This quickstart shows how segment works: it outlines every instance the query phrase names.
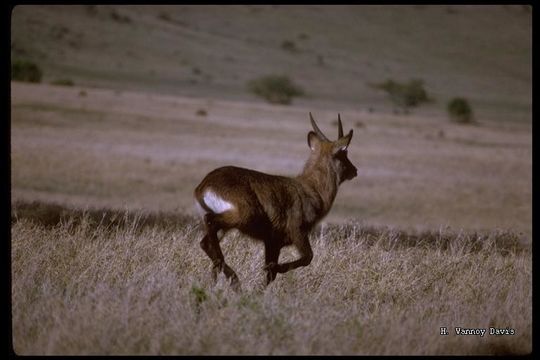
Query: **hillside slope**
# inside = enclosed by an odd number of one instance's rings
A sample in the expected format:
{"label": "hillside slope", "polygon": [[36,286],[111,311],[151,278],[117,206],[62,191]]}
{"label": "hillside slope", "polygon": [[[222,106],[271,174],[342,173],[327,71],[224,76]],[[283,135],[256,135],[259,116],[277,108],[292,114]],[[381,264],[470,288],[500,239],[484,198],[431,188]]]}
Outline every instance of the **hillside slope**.
{"label": "hillside slope", "polygon": [[[246,82],[258,76],[275,73],[288,75],[306,90],[307,96],[297,103],[316,108],[332,106],[336,108],[390,110],[390,105],[384,94],[369,87],[369,83],[384,81],[388,78],[399,80],[422,78],[436,102],[419,110],[426,113],[443,111],[447,100],[454,96],[465,96],[471,100],[480,119],[531,121],[532,13],[529,7],[515,6],[251,6],[16,6],[12,14],[11,59],[21,58],[36,61],[44,70],[44,82],[67,77],[79,85],[150,91],[192,96],[261,101],[246,91]],[[282,46],[288,40],[289,47]]]}

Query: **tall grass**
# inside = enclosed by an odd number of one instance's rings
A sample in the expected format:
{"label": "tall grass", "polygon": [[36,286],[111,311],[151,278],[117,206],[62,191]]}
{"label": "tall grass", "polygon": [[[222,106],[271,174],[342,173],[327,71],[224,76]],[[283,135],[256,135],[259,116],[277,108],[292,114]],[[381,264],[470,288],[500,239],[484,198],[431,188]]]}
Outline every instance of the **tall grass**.
{"label": "tall grass", "polygon": [[[531,249],[520,247],[511,233],[464,234],[445,231],[417,234],[405,234],[395,229],[371,228],[354,222],[347,225],[319,227],[310,237],[315,256],[310,266],[281,275],[268,288],[264,288],[263,246],[236,233],[229,233],[222,242],[226,260],[237,272],[242,282],[243,293],[233,293],[222,276],[214,287],[210,279],[211,264],[198,245],[202,233],[196,220],[187,220],[176,223],[144,223],[145,215],[126,214],[123,221],[98,222],[87,212],[59,218],[57,223],[42,224],[38,218],[19,211],[12,221],[12,273],[13,343],[17,354],[520,354],[530,352],[532,347]],[[456,336],[452,330],[457,327],[512,327],[516,333],[512,336]],[[279,261],[291,260],[297,255],[293,249],[285,249]],[[440,326],[448,327],[451,335],[439,336]]]}

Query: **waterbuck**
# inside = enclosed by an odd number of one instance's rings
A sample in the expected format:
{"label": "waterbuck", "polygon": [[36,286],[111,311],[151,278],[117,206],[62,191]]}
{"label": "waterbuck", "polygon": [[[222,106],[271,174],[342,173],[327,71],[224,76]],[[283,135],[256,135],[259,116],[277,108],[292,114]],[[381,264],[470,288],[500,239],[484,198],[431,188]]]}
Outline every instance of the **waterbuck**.
{"label": "waterbuck", "polygon": [[[295,177],[276,176],[248,169],[231,166],[221,167],[210,172],[195,189],[194,194],[197,203],[204,213],[203,217],[206,233],[200,243],[201,247],[213,262],[212,276],[215,281],[219,272],[223,272],[235,290],[240,290],[240,283],[236,274],[225,262],[219,243],[218,230],[225,232],[234,228],[255,239],[263,241],[265,248],[266,285],[276,278],[277,273],[284,273],[298,267],[310,264],[313,254],[308,238],[309,232],[329,211],[336,196],[339,185],[346,180],[353,179],[357,174],[357,170],[347,157],[347,148],[352,138],[353,129],[344,137],[341,120],[338,113],[338,139],[332,142],[321,132],[310,113],[310,119],[313,130],[308,133],[307,140],[311,153],[301,173]],[[301,256],[298,260],[279,264],[278,260],[281,248],[288,245],[295,245]]]}

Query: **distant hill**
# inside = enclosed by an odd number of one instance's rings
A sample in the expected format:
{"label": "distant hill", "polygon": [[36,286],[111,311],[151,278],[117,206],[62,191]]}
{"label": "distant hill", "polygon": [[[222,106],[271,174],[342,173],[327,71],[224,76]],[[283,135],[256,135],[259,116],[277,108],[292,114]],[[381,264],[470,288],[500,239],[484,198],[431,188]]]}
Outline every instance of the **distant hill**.
{"label": "distant hill", "polygon": [[318,107],[350,108],[388,111],[392,108],[385,94],[367,85],[391,79],[401,81],[417,78],[423,79],[428,91],[437,101],[417,111],[441,113],[450,97],[461,96],[469,99],[480,116],[496,120],[531,121],[532,85],[532,8],[525,6],[272,6],[50,6],[16,6],[12,13],[11,58],[36,61],[43,70],[45,83],[66,77],[81,85],[156,92],[192,96],[261,101],[247,90],[246,83],[256,77],[269,74],[286,74],[305,89],[307,95],[294,103]]}

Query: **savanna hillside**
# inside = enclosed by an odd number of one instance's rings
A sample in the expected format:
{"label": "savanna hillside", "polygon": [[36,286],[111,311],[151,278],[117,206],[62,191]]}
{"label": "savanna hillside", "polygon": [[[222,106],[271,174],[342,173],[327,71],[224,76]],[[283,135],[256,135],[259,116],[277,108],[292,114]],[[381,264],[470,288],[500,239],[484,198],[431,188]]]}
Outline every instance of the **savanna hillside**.
{"label": "savanna hillside", "polygon": [[532,8],[525,6],[251,6],[91,6],[16,6],[12,15],[11,57],[36,60],[43,67],[45,82],[67,77],[77,84],[223,99],[256,100],[246,89],[246,82],[259,76],[276,73],[289,76],[306,90],[306,98],[296,101],[313,109],[384,109],[388,103],[383,93],[373,91],[367,84],[392,79],[404,81],[410,78],[421,78],[438,102],[420,111],[438,113],[452,96],[464,96],[471,100],[480,118],[530,122],[532,59],[531,34]]}
{"label": "savanna hillside", "polygon": [[[11,62],[30,61],[42,71],[40,83],[11,82],[12,288],[13,344],[18,354],[487,354],[531,352],[532,116],[531,8],[520,6],[242,6],[16,6],[11,17]],[[232,294],[222,279],[215,288],[209,283],[210,262],[197,245],[202,235],[194,215],[192,191],[206,173],[216,167],[230,164],[283,175],[298,174],[308,154],[309,110],[331,139],[337,136],[336,118],[339,111],[346,130],[355,129],[348,156],[360,171],[357,178],[342,185],[330,214],[312,236],[315,257],[311,265],[280,277],[268,289],[262,290],[262,247],[233,232],[223,241],[224,255],[243,281],[244,293]],[[405,81],[415,78],[422,79],[431,100],[405,114],[396,114],[390,98],[372,85],[387,80]],[[268,104],[248,89],[249,81],[268,74],[286,75],[305,91],[288,106]],[[439,326],[514,328],[515,336],[440,337]],[[452,97],[466,97],[473,109],[475,122],[466,126],[449,120],[445,105]],[[286,250],[280,261],[295,257],[294,249]]]}

